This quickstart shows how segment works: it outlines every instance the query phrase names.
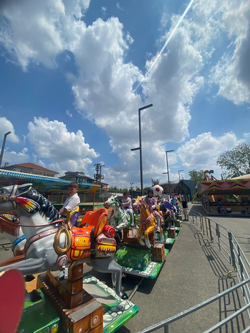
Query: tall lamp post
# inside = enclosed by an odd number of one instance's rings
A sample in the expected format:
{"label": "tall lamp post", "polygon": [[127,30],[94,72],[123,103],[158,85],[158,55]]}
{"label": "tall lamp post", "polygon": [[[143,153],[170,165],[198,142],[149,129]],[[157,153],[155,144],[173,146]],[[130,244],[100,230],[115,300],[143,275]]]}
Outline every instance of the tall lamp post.
{"label": "tall lamp post", "polygon": [[150,104],[148,105],[138,109],[139,119],[139,147],[131,149],[131,151],[140,150],[140,172],[141,188],[141,197],[143,194],[143,179],[142,162],[142,152],[141,135],[141,116],[140,112],[143,110],[153,106],[153,104]]}
{"label": "tall lamp post", "polygon": [[133,196],[133,184],[135,183],[131,182],[130,184],[131,196],[132,198]]}
{"label": "tall lamp post", "polygon": [[1,153],[0,158],[0,167],[1,167],[3,155],[6,141],[7,134],[8,135],[12,132],[8,131],[10,132],[5,133],[3,141]]}
{"label": "tall lamp post", "polygon": [[166,158],[167,168],[167,172],[163,173],[164,174],[168,173],[166,174],[168,174],[168,182],[169,186],[170,200],[171,198],[171,191],[170,182],[170,178],[168,164],[168,157],[167,153],[173,152],[175,150],[170,150],[166,151]]}
{"label": "tall lamp post", "polygon": [[180,181],[180,172],[185,170],[178,170],[179,178],[179,183]]}

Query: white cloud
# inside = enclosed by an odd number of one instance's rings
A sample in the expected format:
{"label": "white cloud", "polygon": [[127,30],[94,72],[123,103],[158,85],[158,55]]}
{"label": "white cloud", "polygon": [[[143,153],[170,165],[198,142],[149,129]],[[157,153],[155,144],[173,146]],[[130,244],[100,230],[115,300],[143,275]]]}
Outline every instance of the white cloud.
{"label": "white cloud", "polygon": [[66,114],[70,117],[72,118],[73,115],[72,114],[69,110],[66,110]]}
{"label": "white cloud", "polygon": [[54,170],[62,173],[66,171],[81,171],[86,172],[88,165],[92,163],[92,158],[96,158],[100,155],[86,143],[82,132],[79,130],[75,133],[68,131],[64,123],[57,121],[50,121],[45,118],[35,118],[33,122],[29,122],[28,127],[29,132],[27,137],[34,148],[36,153],[39,158],[44,158],[49,159],[53,162],[49,166]]}
{"label": "white cloud", "polygon": [[211,169],[216,168],[216,163],[218,158],[220,154],[224,153],[226,150],[231,149],[241,141],[237,139],[235,134],[231,132],[227,133],[220,137],[213,137],[211,132],[205,132],[190,140],[186,142],[177,150],[177,153],[182,162],[183,167],[188,168],[196,168]]}
{"label": "white cloud", "polygon": [[123,11],[124,10],[122,6],[121,6],[119,2],[118,1],[116,5],[119,10]]}
{"label": "white cloud", "polygon": [[250,57],[250,1],[240,0],[236,1],[230,0],[232,1],[224,1],[221,7],[223,30],[227,33],[228,37],[231,41],[227,51],[223,55],[216,65],[211,71],[211,81],[219,85],[219,89],[218,94],[234,102],[235,104],[250,103],[250,65],[249,61]]}
{"label": "white cloud", "polygon": [[101,11],[104,17],[106,16],[107,11],[107,7],[103,7],[105,6],[101,7]]}
{"label": "white cloud", "polygon": [[0,14],[2,14],[0,33],[0,41],[12,57],[12,59],[16,59],[23,69],[27,70],[29,63],[33,61],[43,63],[46,67],[53,68],[57,66],[55,58],[60,52],[67,48],[66,43],[68,37],[71,38],[70,31],[71,18],[80,19],[89,6],[90,0],[47,0],[35,2],[32,0],[22,0],[21,2],[17,0],[10,1],[6,1],[2,4]]}
{"label": "white cloud", "polygon": [[[210,60],[215,49],[212,44],[217,38],[222,29],[228,32],[230,37],[235,39],[235,53],[237,48],[248,49],[244,38],[249,34],[246,28],[247,14],[242,11],[244,0],[240,2],[240,9],[234,13],[242,14],[243,27],[233,27],[233,1],[221,0],[219,9],[217,0],[195,2],[192,9],[184,20],[165,50],[156,62],[158,53],[154,55],[150,54],[144,68],[140,69],[132,63],[125,60],[128,52],[133,46],[133,38],[124,28],[118,18],[112,17],[104,21],[100,18],[87,26],[84,21],[84,14],[88,8],[90,1],[46,0],[35,4],[30,0],[23,0],[21,6],[19,1],[7,2],[2,11],[5,18],[0,32],[0,41],[11,54],[15,56],[20,65],[26,70],[30,62],[41,62],[45,67],[56,68],[56,57],[61,51],[69,50],[73,55],[78,71],[78,75],[68,75],[75,99],[75,106],[82,115],[90,119],[108,135],[113,152],[119,155],[121,164],[105,171],[110,182],[119,178],[125,182],[136,181],[139,177],[139,152],[130,152],[131,148],[138,146],[138,108],[151,103],[153,107],[142,112],[143,162],[145,182],[149,183],[152,176],[157,178],[166,170],[164,144],[168,142],[181,142],[189,137],[188,127],[191,117],[191,106],[196,95],[206,81],[201,72]],[[51,168],[65,170],[76,170],[80,167],[85,170],[91,159],[98,156],[94,149],[87,148],[81,131],[69,133],[63,123],[39,118],[29,124],[29,140],[33,143],[38,157],[52,159]],[[214,80],[228,91],[230,78],[225,66],[225,81],[221,75],[225,57],[214,70]],[[158,49],[161,49],[180,17],[175,15],[168,19],[171,24],[170,31],[161,30],[162,35],[157,42]],[[198,155],[194,151],[193,155],[183,159],[185,165],[193,165],[196,160],[200,165],[207,163],[207,155],[200,151]],[[201,134],[201,138],[192,139],[183,148],[192,148],[192,142],[205,146],[204,136],[209,140],[209,134]],[[143,97],[133,89],[142,80]],[[239,98],[236,93],[235,101],[247,100],[242,91]],[[225,145],[229,145],[230,137],[234,142],[233,134],[227,134]],[[75,145],[76,141],[84,145],[84,153]],[[161,28],[165,28],[166,19],[163,14]],[[215,144],[218,140],[210,135],[210,142]],[[241,75],[237,82],[243,82],[243,70]],[[241,23],[241,16],[235,21]],[[102,8],[106,14],[106,6]],[[74,144],[75,150],[70,149]],[[244,37],[240,44],[240,37]]]}
{"label": "white cloud", "polygon": [[10,131],[11,133],[7,136],[6,140],[14,143],[18,143],[19,142],[19,138],[15,133],[14,127],[12,123],[5,117],[0,117],[0,125],[1,123],[0,130],[0,138],[2,139],[6,133]]}
{"label": "white cloud", "polygon": [[23,148],[21,152],[10,151],[10,152],[7,150],[4,151],[2,164],[3,166],[6,162],[10,164],[10,165],[15,164],[23,163],[24,162],[28,162],[29,160],[28,150],[27,148]]}

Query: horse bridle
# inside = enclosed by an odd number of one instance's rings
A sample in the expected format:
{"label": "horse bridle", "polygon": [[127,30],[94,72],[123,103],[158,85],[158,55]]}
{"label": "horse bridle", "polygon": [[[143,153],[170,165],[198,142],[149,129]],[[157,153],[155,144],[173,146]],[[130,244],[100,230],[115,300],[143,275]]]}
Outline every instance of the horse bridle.
{"label": "horse bridle", "polygon": [[[16,194],[18,187],[18,185],[13,185],[13,188],[10,195],[9,196],[7,195],[1,195],[0,193],[0,202],[6,202],[11,201],[13,205],[13,209],[16,210],[17,205],[16,202],[16,198],[17,198]],[[33,186],[29,186],[28,189],[20,193],[18,196],[20,196],[28,192],[32,187]]]}

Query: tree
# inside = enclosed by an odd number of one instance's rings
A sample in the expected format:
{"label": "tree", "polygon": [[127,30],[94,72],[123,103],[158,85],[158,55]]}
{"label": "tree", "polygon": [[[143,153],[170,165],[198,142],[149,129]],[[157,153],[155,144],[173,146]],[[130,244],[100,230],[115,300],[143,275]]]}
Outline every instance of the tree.
{"label": "tree", "polygon": [[197,185],[198,182],[202,182],[204,178],[204,171],[202,170],[198,171],[194,170],[192,170],[187,173],[189,173],[190,179],[194,180]]}
{"label": "tree", "polygon": [[223,171],[222,174],[223,179],[229,179],[231,178],[241,176],[250,173],[250,145],[244,144],[246,143],[242,143],[237,145],[232,149],[227,151],[219,156],[217,163],[222,169],[226,169],[226,171]]}

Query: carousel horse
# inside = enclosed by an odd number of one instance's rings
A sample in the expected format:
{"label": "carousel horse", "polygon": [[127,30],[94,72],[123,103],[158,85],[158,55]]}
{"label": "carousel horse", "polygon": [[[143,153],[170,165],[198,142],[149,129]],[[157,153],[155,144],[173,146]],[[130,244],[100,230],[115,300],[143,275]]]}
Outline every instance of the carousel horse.
{"label": "carousel horse", "polygon": [[8,214],[0,214],[0,232],[4,233],[5,235],[9,240],[12,244],[12,251],[14,256],[24,255],[24,249],[26,241],[25,237],[16,216]]}
{"label": "carousel horse", "polygon": [[122,292],[121,286],[122,274],[122,269],[120,265],[116,263],[114,254],[116,250],[115,231],[113,227],[107,225],[107,210],[104,208],[89,212],[83,217],[80,227],[70,227],[61,217],[59,213],[49,201],[32,188],[32,184],[23,184],[4,187],[0,189],[0,211],[10,211],[15,210],[24,234],[27,241],[25,247],[25,259],[10,265],[0,267],[0,272],[8,268],[15,268],[20,270],[23,275],[35,274],[49,270],[57,270],[62,269],[68,265],[73,265],[76,263],[86,263],[99,272],[111,273],[116,292],[121,298],[127,298],[126,294]]}
{"label": "carousel horse", "polygon": [[[148,248],[152,248],[152,246],[150,243],[149,238],[149,234],[155,232],[156,226],[156,221],[153,215],[149,210],[143,198],[144,197],[138,197],[133,205],[133,209],[138,210],[139,208],[140,214],[138,221],[139,219],[139,226],[138,237],[137,237],[139,242],[142,246],[146,245]],[[161,227],[160,232],[160,237],[163,242],[164,240],[163,231]],[[142,239],[142,235],[144,232],[145,244]]]}
{"label": "carousel horse", "polygon": [[109,207],[113,207],[113,215],[111,219],[111,222],[113,218],[115,224],[114,226],[120,230],[121,230],[127,227],[130,227],[131,223],[131,217],[129,213],[125,211],[125,210],[118,199],[117,196],[113,195],[104,203],[104,206],[107,210]]}

